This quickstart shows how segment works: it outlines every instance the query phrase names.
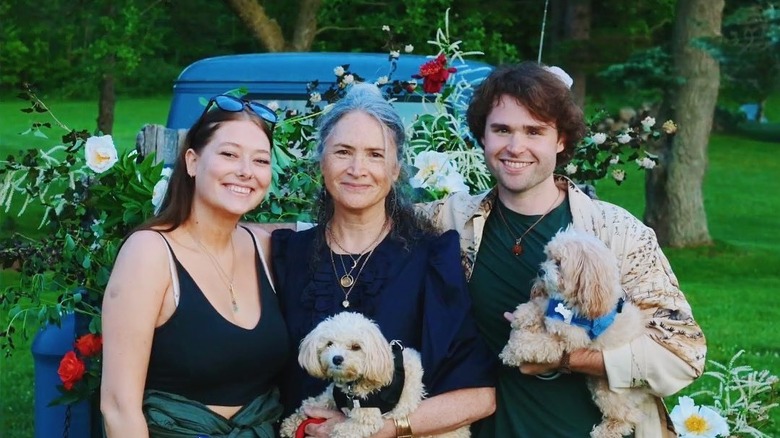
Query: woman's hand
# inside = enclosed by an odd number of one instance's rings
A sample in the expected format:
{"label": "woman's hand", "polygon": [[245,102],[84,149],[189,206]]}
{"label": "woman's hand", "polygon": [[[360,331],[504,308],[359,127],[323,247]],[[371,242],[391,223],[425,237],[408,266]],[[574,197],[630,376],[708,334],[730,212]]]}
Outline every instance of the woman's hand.
{"label": "woman's hand", "polygon": [[304,407],[304,413],[311,418],[323,418],[327,421],[317,424],[307,424],[305,427],[305,433],[306,437],[321,438],[326,438],[330,437],[334,425],[343,422],[346,418],[344,414],[339,411],[324,408],[312,407]]}

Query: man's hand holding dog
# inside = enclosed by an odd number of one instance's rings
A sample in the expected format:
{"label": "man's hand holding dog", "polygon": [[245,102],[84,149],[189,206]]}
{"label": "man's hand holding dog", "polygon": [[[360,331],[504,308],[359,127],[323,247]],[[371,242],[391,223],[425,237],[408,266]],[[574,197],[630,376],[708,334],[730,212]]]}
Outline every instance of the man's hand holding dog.
{"label": "man's hand holding dog", "polygon": [[[577,372],[597,376],[606,376],[603,354],[599,351],[582,348],[570,352],[569,361],[569,367],[572,372]],[[524,363],[519,367],[520,373],[528,375],[538,375],[556,372],[560,366],[558,361],[553,363]],[[505,319],[511,323],[514,319],[513,313],[509,312],[504,312]]]}

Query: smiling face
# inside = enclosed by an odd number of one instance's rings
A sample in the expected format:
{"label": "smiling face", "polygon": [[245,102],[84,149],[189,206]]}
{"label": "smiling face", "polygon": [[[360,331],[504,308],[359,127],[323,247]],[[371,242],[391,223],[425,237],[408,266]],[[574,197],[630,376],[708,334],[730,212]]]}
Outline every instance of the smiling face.
{"label": "smiling face", "polygon": [[187,173],[195,178],[195,188],[194,207],[206,205],[229,214],[240,216],[252,210],[264,199],[271,182],[271,146],[269,138],[257,124],[247,119],[227,121],[220,124],[207,144],[197,153],[191,149],[186,152]]}
{"label": "smiling face", "polygon": [[487,167],[497,180],[499,195],[503,201],[515,198],[522,198],[549,193],[549,187],[554,187],[553,174],[556,164],[556,154],[564,149],[564,140],[558,133],[554,124],[545,123],[534,118],[528,110],[511,97],[503,95],[495,104],[487,117],[484,135],[482,141],[485,147],[484,153]]}
{"label": "smiling face", "polygon": [[358,214],[368,213],[374,210],[384,210],[384,201],[399,175],[400,167],[396,157],[396,147],[390,135],[378,120],[360,111],[354,111],[343,116],[336,124],[330,134],[325,140],[321,160],[321,169],[325,186],[333,199],[335,211],[345,210]]}

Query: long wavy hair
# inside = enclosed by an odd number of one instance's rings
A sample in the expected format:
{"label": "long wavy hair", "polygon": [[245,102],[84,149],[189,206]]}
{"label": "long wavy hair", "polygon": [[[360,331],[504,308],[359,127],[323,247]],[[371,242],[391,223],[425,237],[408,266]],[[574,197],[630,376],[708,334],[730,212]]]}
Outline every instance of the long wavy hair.
{"label": "long wavy hair", "polygon": [[215,106],[200,116],[187,133],[184,142],[181,146],[175,162],[166,193],[160,207],[159,213],[142,224],[133,231],[152,229],[164,231],[171,231],[182,225],[191,215],[195,191],[195,178],[190,176],[187,172],[185,155],[189,149],[200,155],[203,149],[211,140],[215,132],[226,122],[247,120],[259,126],[272,143],[272,127],[252,111],[245,109],[236,112],[225,111]]}
{"label": "long wavy hair", "polygon": [[[409,244],[425,236],[435,235],[439,233],[430,220],[415,211],[410,199],[411,190],[403,160],[406,137],[404,125],[398,113],[381,94],[377,87],[371,84],[354,84],[350,89],[346,96],[333,105],[329,111],[321,116],[318,125],[317,152],[318,159],[321,159],[325,144],[339,121],[348,114],[354,112],[361,112],[373,118],[379,122],[396,148],[396,158],[400,166],[399,176],[385,199],[385,214],[392,224],[390,234],[391,238],[400,242],[408,249]],[[326,245],[325,228],[334,215],[334,201],[323,182],[317,206],[317,221],[319,225],[312,254],[315,262],[320,252]]]}

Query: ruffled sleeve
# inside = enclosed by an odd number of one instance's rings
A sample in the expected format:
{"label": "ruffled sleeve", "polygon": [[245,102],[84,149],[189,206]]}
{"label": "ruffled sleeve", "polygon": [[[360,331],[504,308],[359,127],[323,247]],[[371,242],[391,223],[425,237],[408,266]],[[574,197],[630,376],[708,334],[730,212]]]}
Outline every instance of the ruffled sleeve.
{"label": "ruffled sleeve", "polygon": [[490,353],[478,331],[472,313],[470,296],[460,260],[459,233],[449,230],[433,240],[429,246],[428,269],[426,274],[423,309],[422,346],[421,356],[425,373],[424,381],[429,395],[434,395],[457,389],[495,386],[494,373],[497,361]]}

